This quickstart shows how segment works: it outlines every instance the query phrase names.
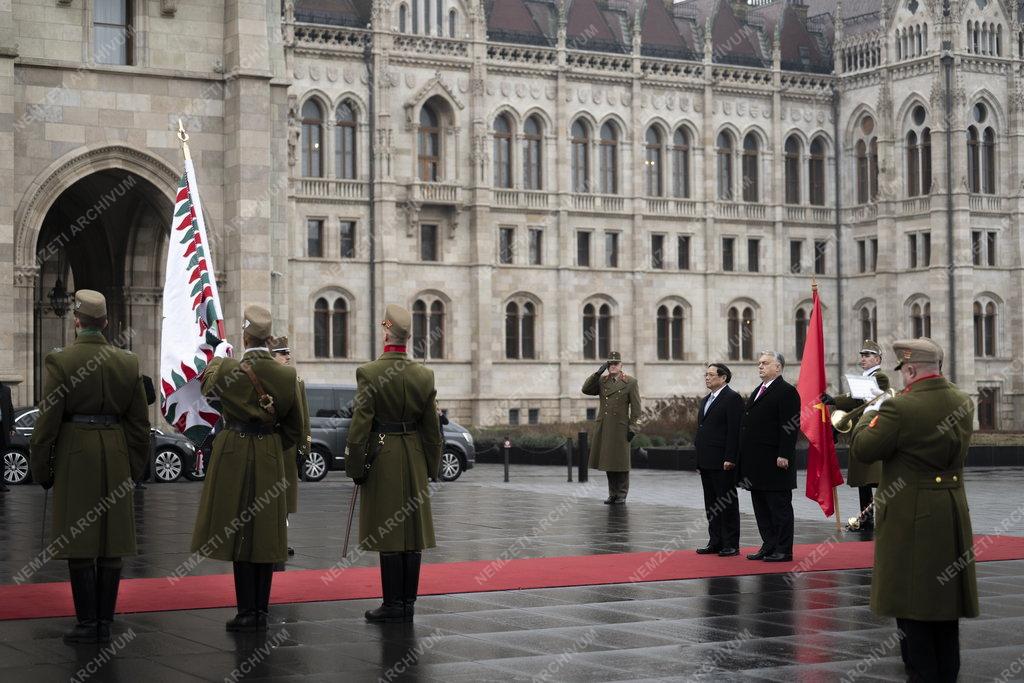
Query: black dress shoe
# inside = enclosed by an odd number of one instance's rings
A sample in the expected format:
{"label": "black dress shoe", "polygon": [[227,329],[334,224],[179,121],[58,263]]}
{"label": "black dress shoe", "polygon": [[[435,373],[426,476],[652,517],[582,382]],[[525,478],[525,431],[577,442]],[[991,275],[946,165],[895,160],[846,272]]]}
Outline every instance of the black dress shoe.
{"label": "black dress shoe", "polygon": [[747,560],[762,560],[766,557],[766,553],[763,548],[755,553],[746,555]]}
{"label": "black dress shoe", "polygon": [[266,630],[266,617],[257,611],[248,611],[244,612],[240,612],[232,619],[226,622],[226,630],[230,632],[241,632],[252,633],[261,630]]}
{"label": "black dress shoe", "polygon": [[710,554],[715,554],[720,551],[720,547],[709,545],[704,547],[696,549],[696,553],[701,555]]}
{"label": "black dress shoe", "polygon": [[604,504],[609,505],[614,503],[615,501],[615,497],[611,496],[609,496],[605,501],[604,499]]}
{"label": "black dress shoe", "polygon": [[792,555],[776,552],[764,556],[762,559],[766,562],[792,562]]}
{"label": "black dress shoe", "polygon": [[739,550],[736,548],[723,548],[717,553],[721,557],[727,557],[736,556],[739,554]]}
{"label": "black dress shoe", "polygon": [[611,504],[614,505],[622,505],[626,503],[626,501],[625,497],[617,497],[612,500]]}
{"label": "black dress shoe", "polygon": [[295,551],[293,547],[289,546],[288,545],[287,552],[288,556],[293,556],[295,555]]}

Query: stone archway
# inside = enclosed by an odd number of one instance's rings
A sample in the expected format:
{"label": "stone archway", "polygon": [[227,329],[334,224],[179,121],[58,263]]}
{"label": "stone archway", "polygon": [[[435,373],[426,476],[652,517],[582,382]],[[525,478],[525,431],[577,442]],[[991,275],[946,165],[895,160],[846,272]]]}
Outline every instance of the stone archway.
{"label": "stone archway", "polygon": [[58,320],[47,298],[58,277],[69,292],[83,287],[102,291],[108,299],[108,338],[138,355],[144,373],[157,376],[163,268],[167,234],[178,177],[168,165],[146,154],[121,146],[100,147],[53,166],[30,190],[16,217],[15,251],[17,275],[16,309],[22,317],[24,368],[28,386],[21,397],[35,403],[41,390],[41,362],[46,352],[73,339],[73,323],[70,314]]}

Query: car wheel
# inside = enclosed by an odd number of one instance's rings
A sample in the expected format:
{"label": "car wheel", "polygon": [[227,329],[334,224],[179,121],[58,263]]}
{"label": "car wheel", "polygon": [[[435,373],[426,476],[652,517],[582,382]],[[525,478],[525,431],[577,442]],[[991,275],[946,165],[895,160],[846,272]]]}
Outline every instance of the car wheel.
{"label": "car wheel", "polygon": [[[207,470],[209,463],[209,457],[201,450],[196,450],[193,461],[193,467],[185,468],[183,474],[188,481],[202,481],[206,478]],[[197,474],[194,469],[195,464],[201,460],[203,466],[201,474]]]}
{"label": "car wheel", "polygon": [[179,479],[184,469],[183,460],[181,454],[177,451],[166,447],[155,454],[153,470],[156,481],[164,483],[168,483],[173,482]]}
{"label": "car wheel", "polygon": [[11,449],[3,453],[3,480],[5,484],[17,485],[27,482],[29,478],[29,463],[27,455],[18,449]]}
{"label": "car wheel", "polygon": [[464,468],[460,456],[454,450],[445,450],[442,454],[440,462],[439,473],[439,477],[442,481],[449,482],[457,480],[463,472]]}
{"label": "car wheel", "polygon": [[325,478],[328,470],[327,458],[324,453],[318,450],[314,449],[303,459],[301,470],[302,480],[309,482],[318,482]]}

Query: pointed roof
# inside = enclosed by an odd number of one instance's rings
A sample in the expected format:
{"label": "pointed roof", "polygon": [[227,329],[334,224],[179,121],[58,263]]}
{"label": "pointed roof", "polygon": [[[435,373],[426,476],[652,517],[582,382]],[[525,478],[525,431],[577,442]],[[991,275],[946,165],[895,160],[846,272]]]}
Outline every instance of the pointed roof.
{"label": "pointed roof", "polygon": [[517,42],[543,44],[550,44],[549,38],[538,24],[535,18],[523,0],[490,0],[485,7],[488,35],[494,39],[504,42]]}
{"label": "pointed roof", "polygon": [[686,32],[685,37],[675,19],[670,13],[663,0],[647,0],[641,22],[642,50],[645,54],[653,56],[667,56],[694,57],[694,46],[690,32]]}
{"label": "pointed roof", "polygon": [[568,4],[566,27],[566,35],[567,45],[572,49],[611,50],[622,51],[624,47],[623,41],[616,32],[612,29],[603,13],[594,0],[565,0]]}

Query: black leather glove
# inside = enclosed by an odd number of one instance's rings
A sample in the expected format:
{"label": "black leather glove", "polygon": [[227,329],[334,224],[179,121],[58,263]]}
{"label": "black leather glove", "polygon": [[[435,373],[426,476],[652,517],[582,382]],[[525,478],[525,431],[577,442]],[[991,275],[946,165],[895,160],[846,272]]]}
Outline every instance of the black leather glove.
{"label": "black leather glove", "polygon": [[828,405],[835,405],[835,398],[827,393],[822,393],[820,399],[823,404]]}
{"label": "black leather glove", "polygon": [[367,476],[365,476],[357,478],[353,478],[353,481],[356,486],[361,486],[365,484],[367,480]]}
{"label": "black leather glove", "polygon": [[635,432],[631,431],[627,431],[627,441],[632,441],[636,435]]}
{"label": "black leather glove", "polygon": [[605,362],[605,363],[601,365],[598,371],[598,375],[603,374],[608,370],[609,364],[610,363]]}
{"label": "black leather glove", "polygon": [[54,483],[53,480],[48,480],[46,481],[42,481],[38,482],[40,485],[44,490],[48,490],[53,487]]}

